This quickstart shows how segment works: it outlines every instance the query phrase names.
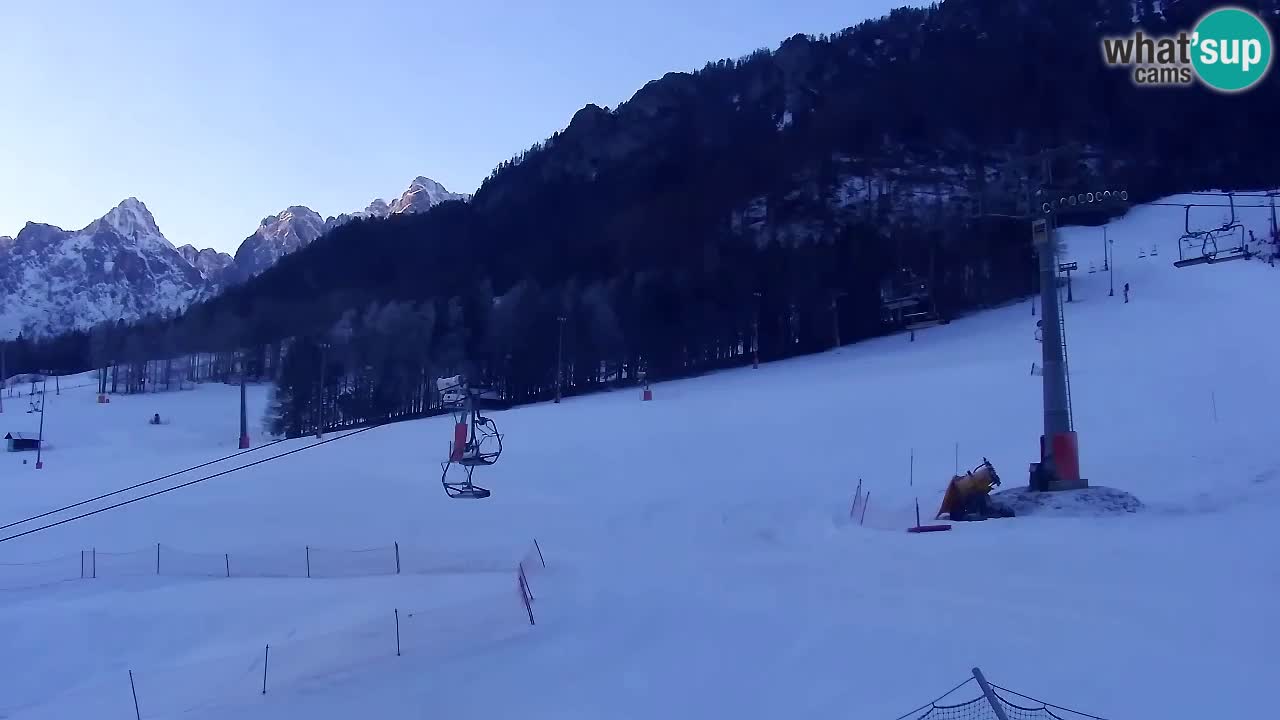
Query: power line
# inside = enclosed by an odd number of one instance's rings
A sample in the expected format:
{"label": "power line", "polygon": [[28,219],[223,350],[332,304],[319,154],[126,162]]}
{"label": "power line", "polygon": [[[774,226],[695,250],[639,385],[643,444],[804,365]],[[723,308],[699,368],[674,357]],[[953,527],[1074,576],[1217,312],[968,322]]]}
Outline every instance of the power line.
{"label": "power line", "polygon": [[257,447],[242,451],[181,470],[92,498],[0,526],[0,530],[4,530],[93,502],[148,485],[182,474],[259,450],[284,441],[283,439],[273,441]]}
{"label": "power line", "polygon": [[191,486],[205,481],[311,449],[324,444],[341,440],[381,427],[381,423],[363,428],[344,435],[334,437],[247,464],[193,480],[174,486],[78,515],[12,535],[0,539],[1,543],[45,530],[160,495],[179,489]]}

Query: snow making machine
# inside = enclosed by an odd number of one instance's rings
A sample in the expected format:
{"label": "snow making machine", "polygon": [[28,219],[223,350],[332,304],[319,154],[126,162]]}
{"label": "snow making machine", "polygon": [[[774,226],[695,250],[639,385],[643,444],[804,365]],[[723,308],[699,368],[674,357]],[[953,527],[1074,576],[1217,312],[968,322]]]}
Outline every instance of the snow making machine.
{"label": "snow making machine", "polygon": [[493,420],[480,414],[478,406],[483,390],[469,386],[464,376],[437,379],[437,388],[440,393],[442,406],[451,411],[454,417],[454,434],[449,446],[448,459],[442,463],[442,484],[448,496],[457,499],[482,499],[491,496],[490,490],[473,484],[473,474],[477,467],[492,466],[502,453],[502,436]]}
{"label": "snow making machine", "polygon": [[993,503],[989,497],[992,490],[1001,485],[1001,479],[988,459],[984,457],[980,465],[962,475],[952,476],[935,519],[948,515],[951,521],[985,520],[990,518],[1013,517],[1013,511],[997,503]]}

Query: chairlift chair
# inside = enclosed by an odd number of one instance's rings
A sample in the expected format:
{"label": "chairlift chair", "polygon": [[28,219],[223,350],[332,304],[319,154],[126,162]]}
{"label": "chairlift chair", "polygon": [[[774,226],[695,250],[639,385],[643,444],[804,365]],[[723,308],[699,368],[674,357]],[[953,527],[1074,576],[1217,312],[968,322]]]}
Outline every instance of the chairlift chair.
{"label": "chairlift chair", "polygon": [[[1178,244],[1180,259],[1173,264],[1179,268],[1246,258],[1250,257],[1243,225],[1237,220],[1232,193],[1228,195],[1230,210],[1229,219],[1220,227],[1202,230],[1191,230],[1189,222],[1191,204],[1185,207],[1184,234],[1180,239]],[[1229,245],[1224,248],[1219,246],[1219,240],[1230,241]],[[1198,241],[1199,246],[1198,255],[1195,246]]]}
{"label": "chairlift chair", "polygon": [[[442,471],[441,482],[448,496],[457,499],[481,499],[490,497],[490,491],[473,483],[473,474],[476,468],[493,465],[502,453],[502,436],[493,420],[481,415],[476,407],[476,401],[484,389],[469,387],[460,376],[436,381],[443,398],[459,398],[450,407],[455,418],[454,438],[449,445],[449,454],[447,460],[441,463]],[[453,465],[460,466],[462,478],[457,471],[450,477],[450,470]]]}
{"label": "chairlift chair", "polygon": [[918,276],[909,268],[904,268],[883,283],[881,288],[882,308],[885,323],[895,326],[900,326],[909,331],[935,326],[943,322],[937,310],[928,281]]}

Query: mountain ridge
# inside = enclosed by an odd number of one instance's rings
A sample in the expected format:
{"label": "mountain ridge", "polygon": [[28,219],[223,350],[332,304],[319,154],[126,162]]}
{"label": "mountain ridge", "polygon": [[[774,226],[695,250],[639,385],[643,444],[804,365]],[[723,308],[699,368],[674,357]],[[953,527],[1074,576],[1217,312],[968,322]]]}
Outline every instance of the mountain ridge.
{"label": "mountain ridge", "polygon": [[396,214],[421,213],[445,201],[470,199],[470,195],[449,192],[443,185],[418,175],[401,196],[389,202],[375,198],[364,210],[325,219],[305,205],[293,205],[262,219],[253,233],[240,242],[234,254],[187,244],[177,246],[165,236],[147,205],[132,195],[77,231],[29,220],[15,236],[0,236],[0,333],[50,336],[73,330],[83,330],[102,322],[136,321],[148,316],[176,314],[198,300],[214,297],[228,287],[258,275],[285,256],[304,248],[334,228],[358,218],[383,218]]}

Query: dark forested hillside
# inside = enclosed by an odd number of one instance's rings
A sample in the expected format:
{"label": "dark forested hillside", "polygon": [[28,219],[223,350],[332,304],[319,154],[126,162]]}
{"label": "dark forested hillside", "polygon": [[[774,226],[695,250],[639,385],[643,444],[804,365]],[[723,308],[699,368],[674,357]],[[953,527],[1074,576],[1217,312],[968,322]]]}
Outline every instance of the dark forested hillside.
{"label": "dark forested hillside", "polygon": [[[283,431],[307,432],[319,384],[331,424],[427,411],[426,380],[461,369],[501,386],[512,401],[548,396],[555,386],[558,352],[564,356],[566,393],[633,379],[638,366],[660,379],[748,361],[753,323],[758,316],[762,360],[811,351],[882,332],[880,285],[902,266],[931,281],[941,314],[952,316],[1024,295],[1035,287],[1027,223],[1004,216],[1025,212],[1029,190],[1050,179],[1008,162],[1052,147],[1075,147],[1050,169],[1057,185],[1126,188],[1139,200],[1186,189],[1274,187],[1280,179],[1280,73],[1245,94],[1221,95],[1201,88],[1139,89],[1124,70],[1103,66],[1100,38],[1132,31],[1136,23],[1155,35],[1188,28],[1214,3],[1111,0],[950,0],[928,8],[904,9],[825,37],[794,36],[776,49],[653,80],[617,109],[584,106],[562,131],[498,166],[469,202],[447,202],[422,215],[357,221],[338,228],[253,280],[172,320],[134,328],[136,353],[274,348]],[[87,339],[63,339],[58,363],[86,365],[74,355]],[[1277,0],[1245,3],[1277,24]]]}

